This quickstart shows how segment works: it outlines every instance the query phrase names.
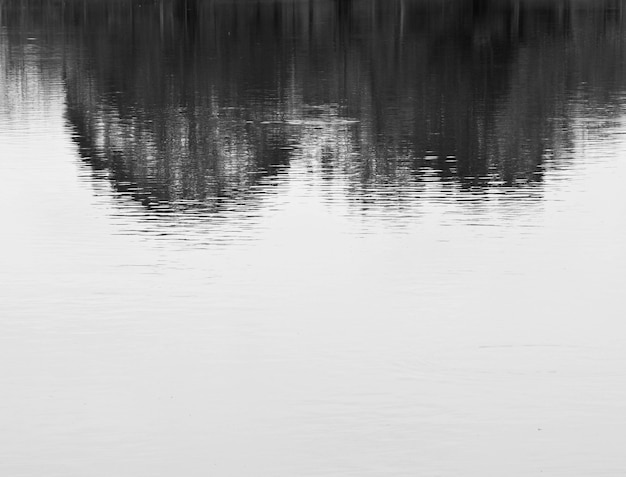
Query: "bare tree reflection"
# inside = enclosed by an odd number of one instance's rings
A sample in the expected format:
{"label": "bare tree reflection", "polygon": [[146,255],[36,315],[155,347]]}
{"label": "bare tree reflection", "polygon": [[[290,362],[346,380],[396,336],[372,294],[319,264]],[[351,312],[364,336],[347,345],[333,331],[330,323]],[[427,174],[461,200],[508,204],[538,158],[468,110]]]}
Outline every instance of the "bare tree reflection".
{"label": "bare tree reflection", "polygon": [[591,114],[614,115],[616,99],[625,87],[624,44],[622,6],[620,0],[579,1],[503,0],[340,0],[228,1],[224,0],[80,1],[30,0],[17,9],[9,2],[3,3],[3,22],[52,25],[62,34],[63,49],[68,115],[83,157],[96,169],[106,170],[119,191],[128,190],[145,203],[188,201],[219,206],[220,197],[255,199],[254,186],[297,160],[315,161],[329,180],[339,174],[353,182],[349,193],[371,197],[376,184],[397,185],[417,183],[434,174],[461,187],[514,187],[542,180],[542,162],[570,145],[572,111],[585,107]]}

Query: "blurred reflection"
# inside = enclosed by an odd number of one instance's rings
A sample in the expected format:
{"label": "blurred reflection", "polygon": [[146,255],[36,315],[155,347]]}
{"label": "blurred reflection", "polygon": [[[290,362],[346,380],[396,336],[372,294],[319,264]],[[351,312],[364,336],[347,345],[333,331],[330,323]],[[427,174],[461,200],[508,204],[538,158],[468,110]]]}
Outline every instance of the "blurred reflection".
{"label": "blurred reflection", "polygon": [[2,2],[2,21],[14,34],[16,43],[27,41],[22,33],[38,28],[44,41],[63,49],[63,75],[67,91],[67,115],[83,157],[97,170],[105,171],[119,191],[131,194],[147,206],[160,202],[218,208],[223,197],[256,201],[256,184],[263,180],[265,190],[279,170],[288,170],[296,159],[319,171],[328,180],[339,178],[350,183],[346,193],[369,200],[383,189],[402,195],[402,185],[437,179],[464,188],[522,187],[541,182],[546,160],[553,161],[572,143],[573,123],[583,115],[617,116],[625,80],[622,2],[618,0],[577,1],[467,0],[337,0],[233,1],[229,0],[71,1]]}

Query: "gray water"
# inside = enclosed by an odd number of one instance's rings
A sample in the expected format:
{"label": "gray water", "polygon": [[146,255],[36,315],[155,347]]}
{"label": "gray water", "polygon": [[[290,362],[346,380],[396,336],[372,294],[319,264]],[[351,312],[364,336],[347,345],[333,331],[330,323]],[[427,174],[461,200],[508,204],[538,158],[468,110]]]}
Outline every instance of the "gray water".
{"label": "gray water", "polygon": [[7,1],[0,2],[0,162],[2,221],[0,245],[0,474],[6,476],[530,476],[623,476],[626,472],[626,367],[624,286],[626,205],[626,19],[621,1],[273,1]]}

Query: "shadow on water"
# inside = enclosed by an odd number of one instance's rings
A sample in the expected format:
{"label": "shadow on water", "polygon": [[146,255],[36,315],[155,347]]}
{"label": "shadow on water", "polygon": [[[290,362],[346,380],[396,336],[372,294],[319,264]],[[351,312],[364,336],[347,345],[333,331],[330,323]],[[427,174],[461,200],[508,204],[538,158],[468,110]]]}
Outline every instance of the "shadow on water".
{"label": "shadow on water", "polygon": [[619,114],[626,75],[621,1],[405,0],[228,1],[224,0],[64,1],[2,2],[2,22],[19,42],[19,32],[36,27],[63,51],[62,69],[67,95],[67,117],[84,160],[111,180],[117,190],[149,206],[155,203],[199,205],[217,211],[225,199],[253,203],[262,183],[264,192],[297,161],[303,161],[327,179],[341,178],[350,184],[346,191],[363,201],[382,187],[402,195],[402,186],[436,179],[460,190],[529,189],[540,195],[544,171],[572,146],[574,123],[581,115],[613,117]]}

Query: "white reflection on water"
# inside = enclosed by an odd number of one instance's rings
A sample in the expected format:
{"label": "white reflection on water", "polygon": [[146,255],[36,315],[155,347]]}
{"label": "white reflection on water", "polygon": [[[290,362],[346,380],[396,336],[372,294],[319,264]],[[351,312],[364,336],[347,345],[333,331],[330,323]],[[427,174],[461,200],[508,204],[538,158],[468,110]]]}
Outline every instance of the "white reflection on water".
{"label": "white reflection on water", "polygon": [[117,191],[81,160],[64,119],[65,88],[54,72],[23,68],[23,78],[2,77],[0,115],[0,193],[4,225],[0,245],[0,371],[4,383],[0,406],[0,467],[4,476],[141,475],[533,475],[622,475],[626,467],[622,446],[626,396],[622,284],[624,228],[625,126],[623,117],[597,135],[584,118],[574,124],[575,141],[565,163],[546,163],[540,197],[524,186],[473,204],[470,196],[435,177],[420,184],[407,183],[403,203],[386,200],[384,186],[371,186],[375,200],[363,208],[349,196],[350,183],[326,180],[315,156],[304,151],[274,181],[252,209],[234,203],[218,214],[156,213]]}

